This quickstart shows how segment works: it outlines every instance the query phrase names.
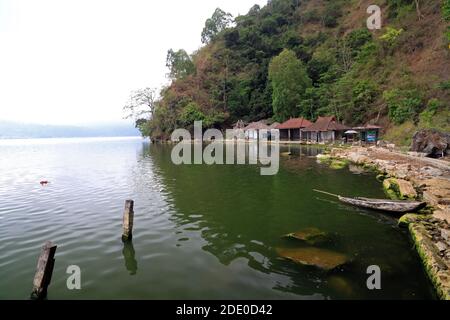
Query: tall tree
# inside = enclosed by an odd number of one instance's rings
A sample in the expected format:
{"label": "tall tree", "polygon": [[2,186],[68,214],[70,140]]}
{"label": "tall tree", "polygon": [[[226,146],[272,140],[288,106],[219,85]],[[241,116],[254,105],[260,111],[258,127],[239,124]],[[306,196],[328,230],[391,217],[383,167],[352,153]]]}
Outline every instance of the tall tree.
{"label": "tall tree", "polygon": [[172,80],[185,78],[185,77],[194,73],[195,71],[195,66],[191,58],[185,50],[181,49],[177,51],[170,49],[167,54],[166,62],[166,66],[170,70],[168,75]]}
{"label": "tall tree", "polygon": [[233,16],[229,13],[225,12],[218,7],[213,14],[212,17],[206,20],[204,29],[203,29],[201,37],[202,43],[208,43],[213,40],[216,36],[224,30],[232,25],[233,21]]}
{"label": "tall tree", "polygon": [[309,110],[301,110],[300,106],[304,95],[307,88],[311,87],[311,80],[308,76],[305,68],[302,62],[298,59],[293,51],[286,49],[284,49],[279,55],[272,59],[269,66],[269,77],[272,87],[272,104],[275,117],[279,121],[284,121],[292,117],[302,115],[306,116],[310,114]]}

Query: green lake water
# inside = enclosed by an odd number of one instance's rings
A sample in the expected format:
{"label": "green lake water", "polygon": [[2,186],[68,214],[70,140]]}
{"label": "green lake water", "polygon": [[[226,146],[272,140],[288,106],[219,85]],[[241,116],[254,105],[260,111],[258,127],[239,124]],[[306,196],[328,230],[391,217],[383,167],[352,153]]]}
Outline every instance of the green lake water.
{"label": "green lake water", "polygon": [[[283,146],[281,152],[292,151],[292,157],[281,157],[279,174],[272,176],[261,176],[259,166],[241,165],[174,165],[171,161],[171,146],[151,145],[139,139],[51,139],[22,141],[0,141],[0,299],[28,299],[40,246],[48,239],[58,244],[55,268],[48,298],[53,299],[434,299],[434,294],[406,231],[398,228],[395,219],[380,213],[349,207],[328,196],[314,193],[314,188],[349,196],[385,197],[381,185],[372,173],[365,173],[355,169],[333,170],[315,160],[319,148]],[[276,249],[308,247],[304,243],[283,239],[282,235],[311,227],[318,228],[329,234],[331,240],[316,247],[346,254],[351,263],[330,272],[299,265],[279,257]],[[123,244],[120,237],[123,207],[126,199],[135,199],[135,226],[133,243]],[[72,264],[81,267],[82,290],[69,291],[66,286],[66,268]],[[382,272],[382,290],[371,291],[367,289],[367,267],[378,264]],[[43,188],[38,182],[44,179],[51,183]]]}

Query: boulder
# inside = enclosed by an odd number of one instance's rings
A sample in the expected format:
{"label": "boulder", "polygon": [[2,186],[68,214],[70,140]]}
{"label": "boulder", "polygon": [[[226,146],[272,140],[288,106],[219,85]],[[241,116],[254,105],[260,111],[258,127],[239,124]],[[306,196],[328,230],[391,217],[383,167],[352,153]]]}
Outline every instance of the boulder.
{"label": "boulder", "polygon": [[450,153],[450,134],[438,131],[438,130],[431,129],[429,130],[422,130],[417,132],[413,137],[413,141],[411,149],[412,153],[413,152],[425,153],[428,157],[438,158],[446,155]]}
{"label": "boulder", "polygon": [[283,249],[277,249],[278,254],[282,257],[286,259],[290,260],[296,263],[307,266],[312,266],[328,271],[332,270],[349,262],[349,259],[346,255],[328,250],[315,248],[311,247],[311,248]]}
{"label": "boulder", "polygon": [[405,180],[399,179],[396,180],[399,190],[400,196],[404,199],[413,199],[417,198],[417,193],[416,191],[410,182]]}
{"label": "boulder", "polygon": [[383,185],[385,190],[392,199],[398,198],[401,199],[413,199],[417,198],[417,193],[412,184],[408,181],[402,179],[391,178],[384,180]]}

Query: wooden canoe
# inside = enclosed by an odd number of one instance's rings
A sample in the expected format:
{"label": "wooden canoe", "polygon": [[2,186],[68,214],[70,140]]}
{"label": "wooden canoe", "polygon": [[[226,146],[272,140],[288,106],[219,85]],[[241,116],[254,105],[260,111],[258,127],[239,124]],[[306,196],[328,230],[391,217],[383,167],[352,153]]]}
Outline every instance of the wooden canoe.
{"label": "wooden canoe", "polygon": [[338,195],[319,190],[314,189],[314,191],[336,197],[342,202],[348,204],[359,207],[381,211],[389,212],[394,213],[403,213],[414,212],[423,208],[426,206],[426,202],[410,201],[397,200],[383,199],[374,199],[358,197],[353,198],[345,197]]}
{"label": "wooden canoe", "polygon": [[364,208],[396,213],[403,213],[414,212],[426,206],[426,202],[408,201],[395,200],[383,199],[379,199],[359,198],[361,197],[354,198],[350,198],[339,196],[339,200],[344,203]]}

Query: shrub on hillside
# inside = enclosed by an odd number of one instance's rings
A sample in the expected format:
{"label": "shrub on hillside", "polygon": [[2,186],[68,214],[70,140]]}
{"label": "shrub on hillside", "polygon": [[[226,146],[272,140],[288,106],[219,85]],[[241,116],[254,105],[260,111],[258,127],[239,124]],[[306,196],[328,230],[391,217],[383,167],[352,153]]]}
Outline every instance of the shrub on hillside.
{"label": "shrub on hillside", "polygon": [[437,99],[430,99],[428,103],[426,109],[419,115],[420,121],[420,122],[423,126],[428,128],[432,126],[432,120],[438,110],[441,106],[441,102]]}
{"label": "shrub on hillside", "polygon": [[443,0],[442,11],[443,16],[446,21],[450,21],[450,0]]}
{"label": "shrub on hillside", "polygon": [[422,105],[422,99],[419,92],[414,89],[410,90],[392,89],[384,92],[383,97],[388,107],[390,119],[396,124],[401,124],[409,120],[414,120],[416,117]]}

